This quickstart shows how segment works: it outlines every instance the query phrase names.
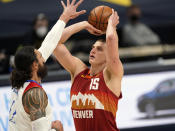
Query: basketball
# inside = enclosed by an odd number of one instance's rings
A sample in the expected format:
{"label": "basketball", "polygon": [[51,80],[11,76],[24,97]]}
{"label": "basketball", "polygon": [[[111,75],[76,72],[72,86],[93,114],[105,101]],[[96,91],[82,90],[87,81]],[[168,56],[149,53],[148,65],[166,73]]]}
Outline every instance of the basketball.
{"label": "basketball", "polygon": [[96,28],[103,31],[106,31],[108,23],[108,20],[112,13],[112,8],[108,7],[109,6],[105,6],[101,5],[103,6],[98,6],[93,9],[90,13],[88,18],[88,22]]}

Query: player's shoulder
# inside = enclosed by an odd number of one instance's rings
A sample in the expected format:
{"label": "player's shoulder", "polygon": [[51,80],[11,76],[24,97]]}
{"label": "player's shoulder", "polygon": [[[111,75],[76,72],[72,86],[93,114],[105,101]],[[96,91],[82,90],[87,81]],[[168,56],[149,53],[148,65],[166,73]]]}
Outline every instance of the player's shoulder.
{"label": "player's shoulder", "polygon": [[29,94],[31,98],[32,97],[38,95],[44,95],[42,94],[46,95],[46,93],[43,88],[42,88],[38,86],[33,86],[35,87],[31,87],[25,91],[24,90],[23,96],[24,98],[27,94],[27,97]]}
{"label": "player's shoulder", "polygon": [[116,67],[115,71],[108,69],[110,68],[105,67],[103,71],[104,78],[105,77],[109,79],[122,79],[122,78],[124,74],[123,64],[122,66],[121,62],[119,65],[118,63],[118,67]]}
{"label": "player's shoulder", "polygon": [[71,75],[73,79],[79,74],[83,71],[89,67],[82,61],[78,58],[77,57],[73,57],[75,58],[76,65],[75,72],[72,74]]}
{"label": "player's shoulder", "polygon": [[44,109],[47,105],[48,103],[48,98],[46,93],[42,88],[38,87],[33,87],[29,89],[23,94],[22,99],[22,103],[24,107],[24,110],[27,111],[25,112],[29,114],[30,113],[30,109],[36,107],[34,108],[38,108],[42,106],[43,106]]}
{"label": "player's shoulder", "polygon": [[37,91],[44,92],[45,92],[44,89],[39,86],[35,86],[28,88],[24,93],[23,95],[29,92]]}

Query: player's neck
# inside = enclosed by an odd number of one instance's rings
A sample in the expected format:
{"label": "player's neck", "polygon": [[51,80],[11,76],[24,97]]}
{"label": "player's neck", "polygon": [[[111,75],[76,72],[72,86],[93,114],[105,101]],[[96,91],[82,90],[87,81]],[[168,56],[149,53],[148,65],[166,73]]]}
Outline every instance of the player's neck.
{"label": "player's neck", "polygon": [[90,71],[90,76],[92,76],[96,75],[102,71],[103,71],[103,70],[105,67],[105,65],[96,66],[92,66],[91,64]]}
{"label": "player's neck", "polygon": [[32,78],[30,79],[33,80],[39,83],[40,84],[41,83],[41,79],[40,76],[39,78],[37,74],[33,74]]}

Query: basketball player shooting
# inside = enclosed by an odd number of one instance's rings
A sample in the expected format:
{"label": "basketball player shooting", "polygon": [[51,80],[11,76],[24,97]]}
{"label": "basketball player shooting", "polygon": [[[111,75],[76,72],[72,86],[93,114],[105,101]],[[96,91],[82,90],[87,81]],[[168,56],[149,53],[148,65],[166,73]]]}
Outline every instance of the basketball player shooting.
{"label": "basketball player shooting", "polygon": [[96,29],[86,21],[80,22],[65,28],[62,37],[59,42],[54,52],[54,54],[61,65],[70,73],[71,77],[72,84],[71,91],[71,105],[72,113],[76,130],[77,131],[119,131],[116,124],[116,114],[118,106],[118,100],[122,97],[121,92],[121,82],[123,75],[123,67],[121,62],[119,58],[118,45],[118,36],[116,30],[116,28],[119,23],[119,17],[116,11],[112,10],[112,15],[109,17],[106,32],[106,40],[98,40],[94,43],[90,52],[89,58],[90,68],[89,68],[79,59],[71,55],[63,43],[65,43],[69,37],[78,32],[84,29],[88,30],[91,34],[98,35],[103,34],[103,32]]}
{"label": "basketball player shooting", "polygon": [[9,131],[63,131],[63,127],[60,121],[57,120],[52,122],[52,113],[51,109],[46,92],[44,90],[41,85],[41,80],[46,76],[47,72],[46,68],[44,64],[52,53],[56,47],[60,39],[65,26],[68,21],[77,17],[86,12],[83,10],[79,12],[76,11],[77,7],[81,4],[83,0],[79,0],[76,4],[76,0],[73,0],[71,3],[67,0],[67,4],[66,6],[63,1],[62,3],[64,10],[56,24],[53,27],[44,40],[41,47],[37,50],[32,47],[25,47],[19,50],[15,55],[15,67],[11,74],[12,92],[10,104],[9,119]]}

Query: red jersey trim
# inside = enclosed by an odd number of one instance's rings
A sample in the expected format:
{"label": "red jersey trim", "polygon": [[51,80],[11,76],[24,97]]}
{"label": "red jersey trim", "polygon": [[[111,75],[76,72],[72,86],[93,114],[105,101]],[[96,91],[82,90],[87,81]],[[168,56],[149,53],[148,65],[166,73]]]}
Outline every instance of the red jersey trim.
{"label": "red jersey trim", "polygon": [[[85,69],[75,76],[75,77],[72,84],[73,85],[75,81],[78,77],[78,76],[82,77],[81,75],[83,75],[81,74],[89,70],[89,68],[87,68]],[[83,78],[84,78],[85,77],[83,77]]]}
{"label": "red jersey trim", "polygon": [[43,89],[40,85],[34,82],[30,82],[29,84],[24,91],[23,94],[25,93],[30,89],[35,87]]}

